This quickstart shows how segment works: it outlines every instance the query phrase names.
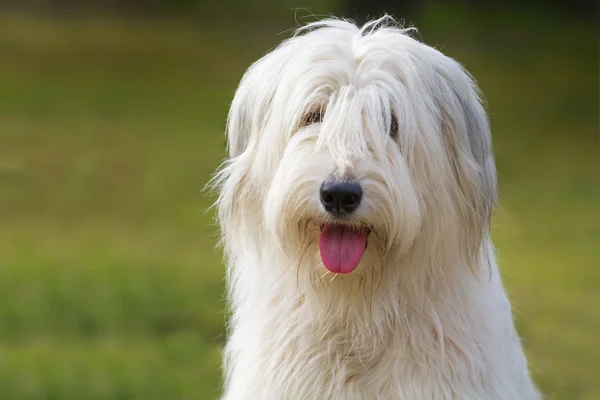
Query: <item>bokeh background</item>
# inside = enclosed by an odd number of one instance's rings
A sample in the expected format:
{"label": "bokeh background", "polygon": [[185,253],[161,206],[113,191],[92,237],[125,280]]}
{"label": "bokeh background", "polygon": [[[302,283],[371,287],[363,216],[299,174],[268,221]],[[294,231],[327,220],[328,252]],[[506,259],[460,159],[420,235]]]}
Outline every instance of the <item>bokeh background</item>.
{"label": "bokeh background", "polygon": [[594,1],[510,1],[274,0],[268,1],[138,0],[114,1],[25,0],[0,3],[0,399],[213,399],[219,396],[220,354],[224,341],[223,265],[216,245],[216,230],[209,207],[213,199],[200,191],[225,155],[224,122],[236,86],[248,65],[290,34],[289,29],[329,13],[361,20],[387,11],[419,27],[422,39],[463,63],[479,82],[488,101],[499,174],[500,204],[495,213],[493,233],[506,286],[515,307],[516,320],[537,384],[550,399],[600,399],[600,188],[598,14]]}

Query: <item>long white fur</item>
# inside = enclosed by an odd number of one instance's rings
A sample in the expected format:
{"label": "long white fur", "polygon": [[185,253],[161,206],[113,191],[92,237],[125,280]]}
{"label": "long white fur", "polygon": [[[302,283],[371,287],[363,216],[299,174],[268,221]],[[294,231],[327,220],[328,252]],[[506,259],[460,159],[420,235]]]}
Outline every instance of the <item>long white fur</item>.
{"label": "long white fur", "polygon": [[[491,211],[496,198],[496,178],[488,121],[474,82],[458,63],[411,37],[411,30],[398,27],[390,17],[384,17],[360,28],[347,21],[330,19],[307,25],[248,69],[233,100],[228,121],[229,158],[214,179],[220,194],[217,205],[227,263],[228,297],[232,312],[224,358],[225,384],[224,399],[411,399],[537,399],[498,270],[489,233]],[[319,201],[319,186],[331,176],[359,179],[364,191],[363,202],[348,223],[371,227],[367,250],[358,268],[351,275],[332,275],[322,266],[318,249],[319,226],[329,220]],[[323,122],[308,125],[302,122],[314,110],[323,110]],[[396,139],[389,134],[394,116],[399,124]]]}

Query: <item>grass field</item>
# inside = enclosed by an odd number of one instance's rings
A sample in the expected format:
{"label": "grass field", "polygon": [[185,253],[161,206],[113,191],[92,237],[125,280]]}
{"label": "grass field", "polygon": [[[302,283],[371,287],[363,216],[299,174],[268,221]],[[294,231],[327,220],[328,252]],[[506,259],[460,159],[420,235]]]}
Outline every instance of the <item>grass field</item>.
{"label": "grass field", "polygon": [[[224,156],[223,126],[229,102],[244,68],[277,41],[276,30],[225,36],[217,30],[166,21],[99,19],[62,20],[0,13],[0,343],[0,399],[210,399],[218,396],[220,351],[224,341],[223,266],[214,248],[216,231],[206,210],[212,201],[199,192]],[[599,159],[597,33],[589,26],[561,21],[529,26],[523,17],[488,22],[483,33],[477,16],[431,14],[420,29],[425,40],[459,59],[477,77],[488,99],[500,178],[501,203],[495,215],[494,234],[505,281],[516,309],[516,318],[536,380],[543,392],[556,399],[600,399],[600,163]]]}

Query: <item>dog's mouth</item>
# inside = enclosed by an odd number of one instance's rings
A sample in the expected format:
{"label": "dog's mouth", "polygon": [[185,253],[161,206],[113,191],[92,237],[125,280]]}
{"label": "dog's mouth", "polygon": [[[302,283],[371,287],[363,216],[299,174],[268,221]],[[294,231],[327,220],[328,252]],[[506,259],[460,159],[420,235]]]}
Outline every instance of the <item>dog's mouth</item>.
{"label": "dog's mouth", "polygon": [[319,246],[320,254],[323,264],[330,272],[335,273],[347,274],[355,270],[359,264],[363,256],[367,246],[367,239],[371,229],[364,227],[358,227],[335,223],[328,223],[321,226],[321,231],[319,239]]}

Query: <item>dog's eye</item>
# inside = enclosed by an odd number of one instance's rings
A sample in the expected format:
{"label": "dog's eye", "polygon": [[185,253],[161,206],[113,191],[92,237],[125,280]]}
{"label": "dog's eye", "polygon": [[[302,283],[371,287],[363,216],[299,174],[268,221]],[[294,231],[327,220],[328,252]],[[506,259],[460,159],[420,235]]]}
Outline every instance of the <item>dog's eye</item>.
{"label": "dog's eye", "polygon": [[306,126],[317,123],[321,123],[322,121],[322,111],[320,110],[315,110],[306,115],[304,119],[303,118],[302,126]]}
{"label": "dog's eye", "polygon": [[398,128],[399,130],[398,121],[396,117],[397,116],[392,116],[390,127],[390,131],[389,133],[391,138],[396,139],[398,135]]}

